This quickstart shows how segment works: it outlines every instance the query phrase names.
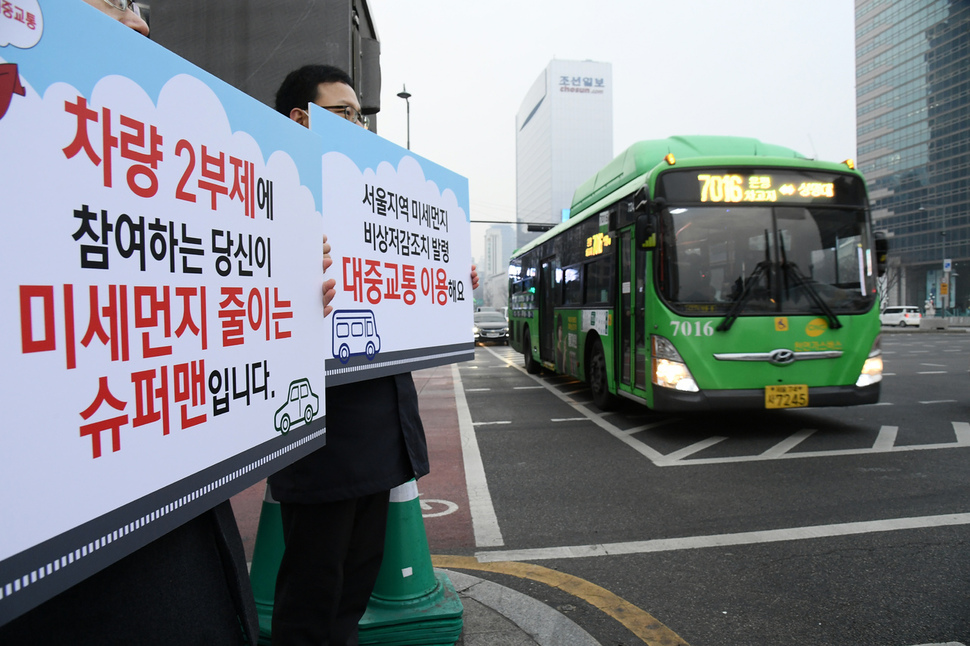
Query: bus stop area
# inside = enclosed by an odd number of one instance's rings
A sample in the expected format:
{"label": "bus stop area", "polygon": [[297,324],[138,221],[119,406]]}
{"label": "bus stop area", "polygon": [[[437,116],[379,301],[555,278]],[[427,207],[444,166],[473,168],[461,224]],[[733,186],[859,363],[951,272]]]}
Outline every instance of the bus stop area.
{"label": "bus stop area", "polygon": [[[453,570],[441,570],[449,577],[460,597],[463,608],[463,629],[456,646],[600,646],[597,641],[565,615],[544,603],[509,588],[464,572]],[[462,460],[460,445],[456,399],[451,366],[442,366],[413,372],[413,377],[419,396],[421,416],[427,433],[432,472],[420,480],[417,486],[421,492],[435,490],[443,485],[438,481],[447,477]],[[251,563],[265,491],[265,480],[233,497],[231,501],[247,556],[247,561]],[[439,545],[455,541],[454,537],[442,536],[426,521],[429,546],[433,562],[435,555],[445,553]],[[462,514],[468,515],[467,507]]]}

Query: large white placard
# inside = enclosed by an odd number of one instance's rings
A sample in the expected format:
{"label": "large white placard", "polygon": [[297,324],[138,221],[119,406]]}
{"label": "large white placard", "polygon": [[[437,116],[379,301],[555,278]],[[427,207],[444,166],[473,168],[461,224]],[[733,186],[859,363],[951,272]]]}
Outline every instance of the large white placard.
{"label": "large white placard", "polygon": [[331,339],[326,362],[328,383],[334,385],[474,358],[468,180],[311,104],[311,127],[320,133],[329,152],[322,157],[323,213],[326,232],[332,242],[334,263],[331,270],[338,292],[330,319]]}
{"label": "large white placard", "polygon": [[9,493],[0,502],[0,618],[1,624],[325,443],[324,350],[330,344],[321,299],[323,226],[318,204],[321,139],[80,2],[27,2],[22,14],[0,14],[0,186],[5,230],[0,239],[0,300],[3,427],[0,437],[0,486]]}

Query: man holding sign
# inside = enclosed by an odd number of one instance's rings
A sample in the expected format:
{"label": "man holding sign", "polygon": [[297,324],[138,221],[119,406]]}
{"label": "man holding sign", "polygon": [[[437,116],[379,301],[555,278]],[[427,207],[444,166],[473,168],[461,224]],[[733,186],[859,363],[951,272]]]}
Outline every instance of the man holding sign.
{"label": "man holding sign", "polygon": [[[417,394],[410,372],[326,388],[327,445],[268,478],[272,495],[281,506],[285,548],[277,580],[272,631],[273,644],[357,644],[357,625],[366,607],[380,568],[383,553],[390,489],[429,472],[426,440],[418,409]],[[308,128],[310,102],[363,127],[367,127],[351,79],[345,72],[331,66],[309,65],[288,74],[276,96],[276,110]],[[477,286],[477,274],[472,266],[472,285]]]}

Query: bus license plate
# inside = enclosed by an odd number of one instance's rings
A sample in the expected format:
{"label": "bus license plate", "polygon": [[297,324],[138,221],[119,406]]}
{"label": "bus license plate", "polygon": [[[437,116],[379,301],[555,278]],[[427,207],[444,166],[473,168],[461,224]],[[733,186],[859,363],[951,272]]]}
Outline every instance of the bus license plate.
{"label": "bus license plate", "polygon": [[765,409],[771,409],[783,408],[806,407],[808,404],[808,385],[786,385],[782,386],[765,386]]}

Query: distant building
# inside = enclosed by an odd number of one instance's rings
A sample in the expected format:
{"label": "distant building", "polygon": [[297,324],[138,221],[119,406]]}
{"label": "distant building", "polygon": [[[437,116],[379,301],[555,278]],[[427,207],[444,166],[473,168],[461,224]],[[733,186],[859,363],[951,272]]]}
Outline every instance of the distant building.
{"label": "distant building", "polygon": [[514,227],[507,225],[489,227],[485,233],[485,256],[479,269],[480,280],[483,286],[482,301],[484,305],[500,308],[507,306],[508,296],[508,284],[507,275],[509,258],[515,247],[515,234]]}
{"label": "distant building", "polygon": [[485,231],[485,255],[483,271],[485,277],[490,277],[500,272],[503,264],[502,260],[503,250],[501,231],[498,227],[491,227]]}
{"label": "distant building", "polygon": [[[553,60],[539,76],[527,93],[516,116],[516,204],[518,221],[554,224],[563,220],[563,209],[569,209],[575,189],[613,159],[612,75],[610,64],[601,62]],[[520,225],[517,232],[516,246],[521,246],[539,235]]]}
{"label": "distant building", "polygon": [[500,273],[503,277],[507,275],[509,257],[516,247],[514,228],[510,225],[490,226],[485,233],[485,241],[484,276],[489,277]]}
{"label": "distant building", "polygon": [[[856,0],[856,47],[858,163],[869,184],[875,228],[889,232],[891,245],[887,290],[889,303],[944,306],[949,313],[966,313],[970,288],[970,82],[970,4],[964,0],[913,1],[909,0]],[[953,260],[952,272],[944,272],[944,259]]]}

